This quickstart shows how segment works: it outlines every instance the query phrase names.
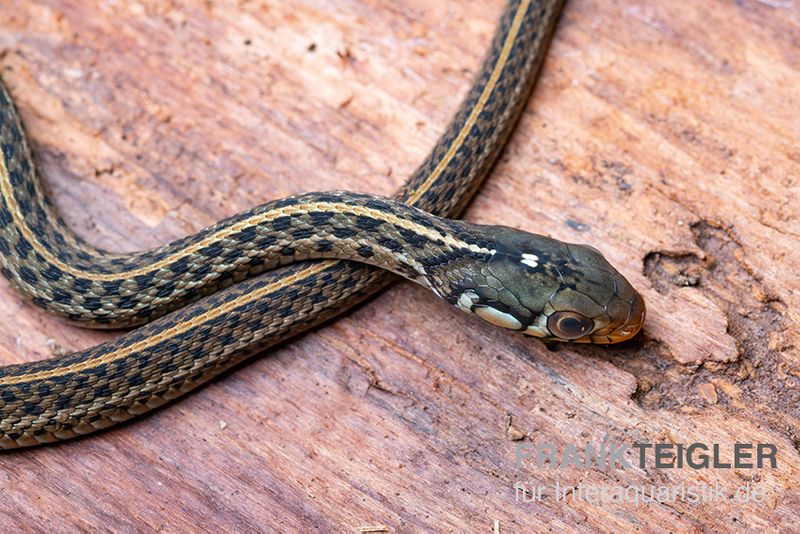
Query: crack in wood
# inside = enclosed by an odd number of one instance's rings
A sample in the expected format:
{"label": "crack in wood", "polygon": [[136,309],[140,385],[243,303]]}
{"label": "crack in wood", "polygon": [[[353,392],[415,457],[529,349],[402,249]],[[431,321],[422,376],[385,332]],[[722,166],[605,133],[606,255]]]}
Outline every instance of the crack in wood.
{"label": "crack in wood", "polygon": [[642,408],[650,410],[678,410],[686,406],[699,408],[709,403],[708,389],[713,386],[716,404],[732,412],[755,411],[758,418],[785,435],[789,429],[789,439],[800,452],[799,430],[795,426],[796,417],[800,417],[800,377],[784,370],[788,366],[786,354],[793,346],[784,341],[786,306],[782,298],[766,286],[761,276],[748,265],[745,252],[732,227],[708,220],[700,220],[691,225],[692,236],[703,255],[682,251],[657,250],[646,254],[643,261],[644,273],[658,292],[668,295],[678,287],[695,286],[724,311],[728,326],[726,332],[736,340],[738,358],[731,362],[706,362],[700,365],[682,365],[676,362],[663,342],[645,336],[607,355],[589,348],[593,354],[636,376],[637,387],[632,399]]}

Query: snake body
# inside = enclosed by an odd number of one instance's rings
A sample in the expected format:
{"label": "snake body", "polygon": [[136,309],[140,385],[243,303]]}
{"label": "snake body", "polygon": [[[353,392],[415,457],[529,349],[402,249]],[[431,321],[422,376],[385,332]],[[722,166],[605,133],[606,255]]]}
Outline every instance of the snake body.
{"label": "snake body", "polygon": [[644,304],[634,289],[596,250],[504,227],[476,225],[437,217],[457,215],[485,177],[518,118],[534,82],[563,2],[559,0],[512,0],[506,8],[483,66],[456,116],[426,160],[393,199],[343,192],[311,193],[266,203],[220,222],[196,234],[156,249],[132,254],[113,254],[93,248],[65,227],[43,190],[18,116],[8,92],[0,81],[0,256],[3,274],[39,307],[89,327],[115,327],[147,324],[110,342],[56,358],[0,368],[0,448],[14,448],[65,439],[105,428],[150,410],[189,391],[256,352],[316,325],[369,296],[391,280],[388,270],[426,286],[447,301],[494,324],[542,338],[607,343],[627,339],[637,332],[644,318]]}

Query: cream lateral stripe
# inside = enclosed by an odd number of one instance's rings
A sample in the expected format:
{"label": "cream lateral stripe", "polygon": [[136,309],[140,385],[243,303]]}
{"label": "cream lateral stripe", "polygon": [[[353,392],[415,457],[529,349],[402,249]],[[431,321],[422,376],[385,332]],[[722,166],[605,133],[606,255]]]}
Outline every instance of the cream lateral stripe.
{"label": "cream lateral stripe", "polygon": [[[226,305],[208,311],[192,321],[179,324],[168,330],[130,346],[106,354],[100,357],[83,361],[70,366],[42,372],[0,378],[0,385],[12,385],[72,373],[114,361],[127,356],[137,350],[143,350],[171,336],[179,335],[193,327],[255,300],[280,288],[323,271],[336,262],[327,261],[308,268],[254,292],[243,295]],[[490,79],[472,113],[444,158],[408,202],[413,202],[425,193],[453,157],[485,105],[505,65],[510,50],[517,36],[523,16],[531,1],[525,0],[519,6],[512,25]],[[20,224],[19,209],[15,199],[8,189],[11,185],[4,159],[0,154],[0,189],[23,235],[30,235],[27,226]],[[39,253],[48,253],[40,247],[37,239],[28,239]]]}
{"label": "cream lateral stripe", "polygon": [[463,127],[454,141],[450,146],[443,159],[416,192],[409,196],[407,204],[415,204],[427,191],[432,183],[437,179],[455,155],[482,112],[500,76],[510,54],[511,49],[521,26],[525,14],[530,4],[530,0],[523,0],[516,12],[506,40],[490,77],[479,98],[478,102],[471,111]]}
{"label": "cream lateral stripe", "polygon": [[190,321],[183,322],[163,331],[156,335],[115,351],[105,354],[101,356],[56,369],[15,376],[0,377],[0,385],[10,385],[49,378],[66,374],[74,373],[123,358],[135,352],[145,349],[162,341],[181,334],[194,327],[200,326],[205,322],[280,289],[284,286],[301,280],[324,270],[331,265],[332,261],[325,261],[279,281],[265,286],[253,292],[199,315]]}

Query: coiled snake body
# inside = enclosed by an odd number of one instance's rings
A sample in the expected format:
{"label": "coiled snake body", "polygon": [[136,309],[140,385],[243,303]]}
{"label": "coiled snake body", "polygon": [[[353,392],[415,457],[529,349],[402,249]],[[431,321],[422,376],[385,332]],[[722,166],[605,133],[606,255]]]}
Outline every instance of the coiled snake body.
{"label": "coiled snake body", "polygon": [[[266,203],[169,245],[136,254],[111,254],[92,247],[66,229],[43,191],[10,95],[0,82],[0,259],[3,274],[40,307],[89,327],[115,327],[147,324],[111,342],[53,359],[0,368],[0,448],[10,448],[54,441],[92,432],[145,412],[183,394],[268,345],[275,344],[326,319],[368,296],[389,281],[385,269],[427,286],[445,300],[496,325],[542,338],[607,343],[628,339],[638,331],[644,319],[644,302],[627,281],[595,250],[504,227],[478,225],[436,217],[457,215],[483,179],[516,122],[537,74],[563,1],[514,0],[506,7],[488,55],[462,107],[433,151],[393,200],[347,192],[313,193]],[[305,261],[325,258],[353,261]]]}

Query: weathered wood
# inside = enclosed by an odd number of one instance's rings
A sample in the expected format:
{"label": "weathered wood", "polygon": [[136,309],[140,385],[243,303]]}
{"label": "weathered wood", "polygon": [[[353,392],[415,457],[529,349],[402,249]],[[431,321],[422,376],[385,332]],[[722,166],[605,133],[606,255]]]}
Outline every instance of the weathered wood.
{"label": "weathered wood", "polygon": [[[644,338],[619,347],[546,347],[536,340],[508,335],[461,314],[410,283],[399,284],[346,317],[267,354],[164,410],[98,437],[0,456],[0,523],[5,531],[24,528],[71,529],[103,525],[121,530],[206,528],[347,530],[384,525],[395,531],[449,530],[513,532],[536,529],[700,530],[797,528],[800,517],[800,360],[799,347],[800,183],[800,8],[791,0],[772,2],[575,1],[566,8],[538,88],[509,148],[466,216],[471,220],[513,225],[598,247],[644,292],[650,311]],[[130,250],[164,243],[266,199],[309,190],[342,188],[388,194],[399,185],[432,146],[471,80],[503,2],[366,1],[348,2],[1,0],[0,47],[4,77],[16,98],[52,192],[68,223],[92,242],[109,249]],[[773,443],[778,447],[778,469],[542,469],[513,463],[516,443],[599,444],[608,442]],[[766,490],[764,503],[588,503],[574,496],[560,503],[550,490],[540,502],[515,501],[514,482],[563,485],[715,483],[729,492],[747,482]],[[116,334],[79,330],[43,314],[15,294],[0,280],[0,361],[7,363],[35,360],[61,350],[84,348]]]}

